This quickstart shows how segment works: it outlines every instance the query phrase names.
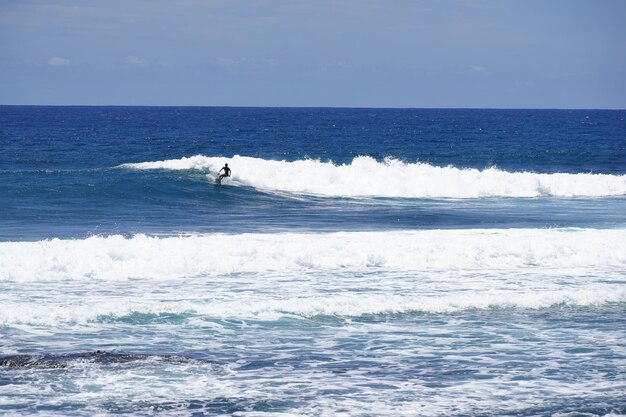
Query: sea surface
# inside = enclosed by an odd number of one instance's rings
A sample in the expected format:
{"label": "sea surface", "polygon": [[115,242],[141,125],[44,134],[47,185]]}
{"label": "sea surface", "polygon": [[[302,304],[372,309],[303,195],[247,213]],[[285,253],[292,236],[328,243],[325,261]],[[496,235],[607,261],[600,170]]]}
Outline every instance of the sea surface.
{"label": "sea surface", "polygon": [[[527,110],[0,106],[0,414],[12,416],[153,416],[531,416],[584,417],[626,415],[626,111],[571,110]],[[227,162],[233,175],[216,185],[216,173]]]}

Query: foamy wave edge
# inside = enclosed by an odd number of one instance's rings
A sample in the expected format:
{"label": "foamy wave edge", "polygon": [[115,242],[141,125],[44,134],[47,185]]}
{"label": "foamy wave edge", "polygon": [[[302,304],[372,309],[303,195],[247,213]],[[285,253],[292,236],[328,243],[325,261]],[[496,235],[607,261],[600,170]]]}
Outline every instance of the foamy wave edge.
{"label": "foamy wave edge", "polygon": [[273,321],[283,318],[309,318],[328,316],[349,318],[354,317],[411,314],[447,314],[470,310],[513,309],[535,310],[556,307],[584,307],[626,302],[626,289],[619,288],[581,288],[577,289],[542,291],[467,291],[448,295],[406,296],[388,294],[347,294],[279,299],[248,299],[240,297],[226,301],[158,301],[130,299],[91,300],[76,304],[61,303],[38,305],[30,303],[10,302],[6,309],[0,309],[0,324],[10,325],[21,324],[53,325],[63,323],[87,323],[123,320],[142,320],[138,315],[144,315],[143,320],[155,319],[161,322],[163,316],[184,315],[186,320],[199,316],[220,319],[235,318]]}
{"label": "foamy wave edge", "polygon": [[367,156],[356,157],[350,164],[337,164],[317,160],[277,161],[243,156],[223,157],[196,156],[160,161],[123,164],[120,168],[143,170],[157,169],[170,170],[206,170],[212,178],[227,162],[234,172],[229,180],[230,185],[249,186],[260,190],[320,195],[326,196],[362,197],[435,198],[527,197],[551,196],[560,197],[601,197],[626,195],[626,175],[595,174],[589,173],[560,173],[544,174],[528,172],[509,172],[493,168],[481,170],[434,166],[426,163],[406,163],[390,157],[381,162]]}
{"label": "foamy wave edge", "polygon": [[139,235],[129,238],[117,235],[106,237],[95,236],[80,240],[46,240],[35,242],[0,242],[0,281],[43,281],[93,279],[104,280],[124,280],[136,278],[159,280],[244,273],[289,273],[312,272],[407,271],[477,269],[612,267],[626,268],[626,229],[475,229],[471,230],[437,230],[370,232],[248,234],[227,235],[218,234],[178,237],[155,237]]}

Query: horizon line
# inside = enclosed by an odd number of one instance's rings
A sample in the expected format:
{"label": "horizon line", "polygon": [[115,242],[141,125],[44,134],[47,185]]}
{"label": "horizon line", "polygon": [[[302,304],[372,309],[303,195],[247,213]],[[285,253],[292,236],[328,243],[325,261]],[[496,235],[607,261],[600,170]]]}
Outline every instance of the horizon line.
{"label": "horizon line", "polygon": [[402,110],[555,110],[572,111],[581,110],[624,111],[626,108],[560,107],[408,107],[400,106],[396,107],[358,106],[324,106],[314,105],[310,106],[300,105],[284,106],[280,105],[274,106],[250,105],[176,105],[130,104],[8,104],[0,103],[0,107],[111,107],[160,108],[247,108],[252,109],[256,108],[281,109],[353,109]]}

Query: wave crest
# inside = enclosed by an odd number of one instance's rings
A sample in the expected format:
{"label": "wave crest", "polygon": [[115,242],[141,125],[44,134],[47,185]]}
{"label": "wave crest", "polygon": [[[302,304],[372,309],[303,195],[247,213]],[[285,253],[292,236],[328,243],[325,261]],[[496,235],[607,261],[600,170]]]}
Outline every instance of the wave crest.
{"label": "wave crest", "polygon": [[535,310],[560,306],[583,307],[626,302],[626,289],[615,285],[600,285],[596,284],[561,290],[539,290],[535,289],[515,290],[490,290],[486,289],[458,291],[447,295],[413,295],[407,296],[388,294],[351,294],[299,297],[276,299],[261,296],[251,299],[233,298],[226,301],[207,300],[201,301],[156,301],[147,299],[127,298],[119,296],[104,303],[93,299],[79,303],[49,303],[42,305],[20,302],[9,302],[6,309],[0,312],[0,324],[24,324],[57,325],[61,323],[86,323],[136,320],[138,316],[146,316],[142,323],[163,323],[162,315],[177,317],[181,320],[192,320],[198,316],[221,318],[257,319],[273,321],[286,317],[299,318],[310,318],[323,316],[346,317],[380,316],[404,314],[445,314],[471,310],[524,309]]}
{"label": "wave crest", "polygon": [[160,238],[141,235],[126,239],[122,236],[92,237],[82,240],[47,240],[36,242],[0,242],[0,281],[35,281],[79,279],[125,280],[134,278],[171,279],[183,277],[245,273],[320,271],[403,271],[469,269],[502,269],[535,267],[558,268],[595,267],[599,266],[626,267],[626,230],[562,229],[497,229],[493,230],[440,230],[388,232],[290,233],[269,234],[211,235]]}
{"label": "wave crest", "polygon": [[405,163],[390,157],[381,162],[367,156],[356,157],[350,164],[337,164],[316,160],[278,161],[239,156],[228,158],[197,155],[188,158],[127,164],[120,166],[129,169],[208,170],[212,178],[226,162],[234,170],[230,182],[234,185],[248,186],[264,191],[288,192],[341,197],[451,198],[512,197],[534,197],[545,196],[568,197],[594,197],[626,195],[626,175],[593,174],[587,173],[560,173],[544,174],[528,172],[509,172],[493,168],[481,170],[434,166],[426,163]]}

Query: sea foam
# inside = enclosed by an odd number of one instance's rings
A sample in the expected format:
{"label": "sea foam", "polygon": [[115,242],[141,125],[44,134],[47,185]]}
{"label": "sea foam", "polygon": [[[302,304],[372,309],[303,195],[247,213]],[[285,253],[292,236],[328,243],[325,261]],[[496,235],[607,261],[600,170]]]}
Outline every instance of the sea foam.
{"label": "sea foam", "polygon": [[35,242],[0,242],[0,281],[33,281],[91,279],[110,280],[125,280],[134,278],[167,279],[183,277],[245,273],[316,271],[394,271],[472,269],[611,267],[626,268],[626,230],[566,229],[480,229],[476,230],[442,230],[363,232],[251,234],[226,235],[218,234],[177,237],[155,237],[140,235],[128,238],[118,235],[106,237],[95,236],[81,240],[47,240]]}
{"label": "sea foam", "polygon": [[208,296],[203,299],[193,299],[193,295],[184,293],[190,300],[175,300],[182,294],[160,291],[158,295],[172,299],[167,301],[157,300],[152,288],[142,287],[144,295],[112,293],[111,288],[107,297],[92,291],[77,300],[71,297],[58,296],[52,300],[41,300],[37,303],[9,300],[4,303],[6,308],[0,311],[0,325],[30,324],[53,325],[64,323],[77,323],[125,321],[163,322],[178,316],[178,320],[188,320],[198,316],[210,317],[220,319],[227,318],[277,320],[286,317],[296,318],[321,316],[354,317],[369,315],[391,315],[417,313],[444,314],[467,310],[508,309],[543,309],[562,305],[582,307],[626,302],[626,290],[622,286],[596,283],[588,283],[577,288],[561,289],[499,289],[481,288],[449,290],[447,294],[413,294],[405,295],[356,292],[350,293],[306,295],[280,299],[263,294],[250,295],[239,292],[232,292],[227,299],[217,300]]}
{"label": "sea foam", "polygon": [[434,166],[426,163],[406,163],[389,157],[381,162],[366,156],[357,157],[349,164],[337,164],[315,160],[279,161],[240,156],[229,158],[198,155],[192,157],[170,160],[124,164],[120,167],[132,169],[199,170],[208,171],[211,179],[226,162],[234,172],[229,182],[232,185],[248,186],[264,191],[299,193],[327,196],[365,197],[434,198],[528,197],[548,196],[565,197],[594,197],[626,195],[626,175],[593,174],[589,173],[557,173],[509,172],[494,168],[480,170],[476,169]]}

